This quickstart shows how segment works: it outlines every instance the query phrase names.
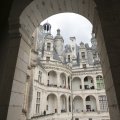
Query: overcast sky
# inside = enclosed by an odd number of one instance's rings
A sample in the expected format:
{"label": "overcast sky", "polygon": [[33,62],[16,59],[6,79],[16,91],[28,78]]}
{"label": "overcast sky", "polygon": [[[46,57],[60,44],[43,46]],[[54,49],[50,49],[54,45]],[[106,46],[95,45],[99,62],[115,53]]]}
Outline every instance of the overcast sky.
{"label": "overcast sky", "polygon": [[66,45],[67,42],[68,44],[69,38],[70,37],[76,36],[74,37],[76,37],[76,41],[78,45],[82,40],[82,42],[87,43],[90,45],[92,44],[90,42],[92,30],[92,24],[84,17],[80,15],[72,13],[59,13],[61,14],[57,14],[50,17],[44,20],[41,24],[42,25],[47,22],[51,24],[52,27],[51,30],[52,35],[55,36],[56,34],[56,30],[59,28],[61,30],[61,34],[63,37]]}

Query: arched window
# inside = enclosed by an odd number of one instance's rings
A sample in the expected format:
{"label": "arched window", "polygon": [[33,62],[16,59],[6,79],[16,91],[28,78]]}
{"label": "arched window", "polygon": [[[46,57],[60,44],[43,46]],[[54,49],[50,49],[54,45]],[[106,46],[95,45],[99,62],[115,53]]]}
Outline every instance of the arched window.
{"label": "arched window", "polygon": [[69,95],[69,112],[71,112],[71,97]]}
{"label": "arched window", "polygon": [[103,77],[100,75],[99,74],[96,78],[97,85],[97,89],[104,89],[105,88],[104,83]]}
{"label": "arched window", "polygon": [[60,87],[65,88],[66,88],[66,77],[65,73],[61,73],[60,76]]}
{"label": "arched window", "polygon": [[95,89],[94,86],[94,82],[92,77],[90,76],[86,76],[84,79],[84,87],[86,90],[89,89]]}
{"label": "arched window", "polygon": [[48,74],[48,86],[51,87],[57,87],[57,73],[54,71],[50,71]]}
{"label": "arched window", "polygon": [[47,51],[50,51],[51,47],[51,43],[47,43]]}

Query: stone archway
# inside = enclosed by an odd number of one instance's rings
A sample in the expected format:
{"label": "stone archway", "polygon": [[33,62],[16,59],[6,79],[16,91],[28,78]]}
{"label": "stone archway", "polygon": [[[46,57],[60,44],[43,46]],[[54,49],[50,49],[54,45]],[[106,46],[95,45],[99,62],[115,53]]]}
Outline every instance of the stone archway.
{"label": "stone archway", "polygon": [[75,96],[73,100],[73,112],[78,113],[83,112],[83,100],[81,96]]}
{"label": "stone archway", "polygon": [[46,113],[49,114],[56,113],[57,111],[58,104],[57,100],[57,96],[54,94],[49,94],[47,97],[47,109]]}
{"label": "stone archway", "polygon": [[87,96],[85,100],[86,100],[86,111],[89,112],[96,112],[97,110],[96,100],[94,96],[90,95],[88,96]]}
{"label": "stone archway", "polygon": [[61,109],[61,113],[67,112],[67,101],[68,103],[66,95],[65,96],[64,94],[60,96],[60,103]]}
{"label": "stone archway", "polygon": [[[119,2],[117,1],[109,1],[109,5],[108,6],[108,1],[104,1],[96,0],[95,1],[97,5],[97,8],[94,8],[94,4],[92,0],[91,1],[85,0],[76,0],[72,1],[72,0],[67,4],[65,4],[67,0],[60,0],[63,2],[56,2],[51,0],[49,4],[45,5],[47,4],[44,1],[40,0],[42,6],[47,5],[42,10],[43,12],[45,9],[45,15],[47,18],[50,14],[48,16],[46,8],[49,5],[51,5],[51,11],[48,12],[53,13],[53,14],[67,11],[72,12],[74,12],[82,15],[89,19],[93,24],[94,28],[94,32],[96,33],[97,37],[99,53],[100,53],[101,60],[107,93],[110,110],[111,115],[111,119],[118,120],[119,120],[120,116],[119,111],[120,107],[120,100],[119,93],[120,89],[119,84],[120,83],[119,78],[120,78],[119,71],[119,65],[120,57],[118,57],[119,51],[116,52],[116,50],[119,50],[119,29],[118,29],[120,25],[119,22]],[[28,39],[32,40],[28,33],[32,32],[33,29],[37,26],[37,22],[33,24],[33,23],[30,19],[31,16],[28,15],[30,25],[28,29],[23,23],[21,26],[21,28],[25,27],[27,29],[22,29],[26,31],[26,35],[22,36],[22,39],[19,30],[20,25],[19,20],[20,15],[27,6],[27,5],[31,3],[31,1],[27,0],[23,0],[19,1],[15,0],[11,2],[11,6],[9,18],[9,29],[8,27],[6,32],[7,34],[9,30],[9,35],[6,39],[8,40],[3,47],[6,46],[7,50],[4,48],[2,52],[3,53],[5,49],[5,58],[3,57],[1,58],[4,64],[2,66],[2,75],[0,84],[1,98],[3,98],[0,103],[1,107],[2,105],[2,110],[1,110],[3,114],[1,119],[6,119],[6,117],[10,119],[15,120],[19,118],[20,117],[23,101],[23,99],[24,89],[16,89],[15,85],[20,86],[17,88],[24,88],[26,77],[27,65],[29,64],[28,61],[20,57],[20,53],[21,49],[26,53],[27,53],[29,57],[29,53],[31,48],[30,41],[26,41]],[[99,21],[97,14],[97,13],[95,9],[97,9],[100,19]],[[14,98],[18,98],[20,101],[15,100]],[[2,94],[4,90],[5,96],[2,95]],[[103,38],[102,31],[104,35],[104,37]],[[7,59],[11,57],[11,60]],[[34,28],[31,30],[32,26]],[[5,86],[7,86],[5,91]],[[31,14],[34,12],[30,12]],[[43,16],[43,14],[40,15]],[[100,24],[101,21],[101,26]],[[101,27],[102,24],[102,29]],[[104,41],[105,38],[105,43]],[[107,53],[106,51],[107,48]],[[22,77],[23,79],[20,78]]]}
{"label": "stone archway", "polygon": [[49,71],[48,76],[48,86],[55,87],[57,87],[57,73],[54,71]]}
{"label": "stone archway", "polygon": [[66,88],[66,74],[65,73],[61,73],[60,76],[60,84],[61,82],[60,87],[62,88]]}
{"label": "stone archway", "polygon": [[83,85],[82,87],[81,79],[78,77],[74,77],[72,81],[72,90],[75,91],[82,89]]}

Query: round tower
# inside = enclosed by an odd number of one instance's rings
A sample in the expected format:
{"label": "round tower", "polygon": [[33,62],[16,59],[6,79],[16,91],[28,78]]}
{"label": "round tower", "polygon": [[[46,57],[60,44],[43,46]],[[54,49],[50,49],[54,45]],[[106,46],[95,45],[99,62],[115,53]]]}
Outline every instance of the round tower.
{"label": "round tower", "polygon": [[64,42],[63,38],[60,34],[60,29],[57,29],[57,34],[54,39],[54,42],[55,48],[59,56],[61,56],[63,52],[63,48]]}

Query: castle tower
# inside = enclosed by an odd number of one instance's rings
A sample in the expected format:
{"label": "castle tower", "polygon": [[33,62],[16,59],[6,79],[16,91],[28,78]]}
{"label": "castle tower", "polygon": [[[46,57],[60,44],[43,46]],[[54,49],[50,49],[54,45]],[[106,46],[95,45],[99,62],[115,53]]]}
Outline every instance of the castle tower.
{"label": "castle tower", "polygon": [[84,43],[82,42],[81,41],[79,50],[80,58],[80,67],[82,68],[86,68],[88,66],[88,62],[87,51]]}
{"label": "castle tower", "polygon": [[96,34],[92,33],[91,43],[92,45],[92,51],[94,64],[99,64],[100,63],[100,59],[98,55],[97,44],[96,37],[95,39],[95,35]]}
{"label": "castle tower", "polygon": [[95,49],[96,49],[97,45],[97,41],[96,40],[95,35],[96,34],[92,33],[91,44],[92,44],[92,48]]}
{"label": "castle tower", "polygon": [[70,44],[72,52],[72,58],[75,59],[76,57],[76,38],[74,37],[70,37]]}
{"label": "castle tower", "polygon": [[61,58],[63,52],[63,48],[64,42],[63,38],[60,34],[60,29],[57,29],[57,34],[54,39],[54,45],[57,52],[60,58]]}
{"label": "castle tower", "polygon": [[44,38],[44,45],[43,49],[44,53],[43,56],[43,60],[48,60],[46,61],[53,60],[53,53],[54,47],[53,49],[54,44],[54,40],[52,35],[51,34],[51,25],[49,23],[45,23],[43,26],[43,30],[45,35]]}

